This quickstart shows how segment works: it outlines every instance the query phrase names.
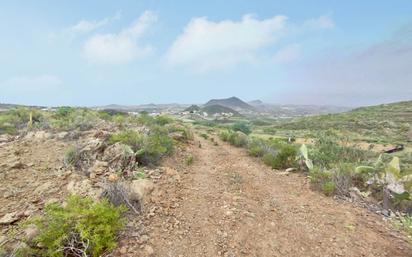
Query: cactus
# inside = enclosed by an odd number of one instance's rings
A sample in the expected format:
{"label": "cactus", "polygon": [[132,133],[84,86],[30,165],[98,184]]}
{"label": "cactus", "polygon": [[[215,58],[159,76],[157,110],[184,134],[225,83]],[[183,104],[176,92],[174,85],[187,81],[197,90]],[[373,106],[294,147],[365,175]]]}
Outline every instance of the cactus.
{"label": "cactus", "polygon": [[312,170],[313,168],[313,163],[311,159],[309,159],[308,154],[308,150],[305,144],[302,144],[301,148],[300,146],[300,151],[301,157],[303,157],[305,164],[308,169],[308,170]]}

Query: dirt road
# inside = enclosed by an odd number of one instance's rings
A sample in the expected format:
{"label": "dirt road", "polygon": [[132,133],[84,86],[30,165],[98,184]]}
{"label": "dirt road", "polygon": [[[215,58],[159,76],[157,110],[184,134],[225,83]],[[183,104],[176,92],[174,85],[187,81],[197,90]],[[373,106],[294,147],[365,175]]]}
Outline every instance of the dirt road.
{"label": "dirt road", "polygon": [[[349,203],[340,202],[310,190],[307,180],[303,175],[273,171],[258,160],[247,155],[246,151],[220,142],[216,147],[211,141],[196,136],[196,143],[192,145],[188,151],[194,156],[194,164],[186,168],[186,172],[179,172],[158,184],[159,190],[153,198],[151,208],[157,209],[145,223],[149,239],[146,244],[139,247],[144,250],[128,252],[130,256],[148,255],[165,257],[224,256],[378,256],[412,256],[412,250],[406,241],[378,215]],[[202,147],[197,146],[200,140]]]}

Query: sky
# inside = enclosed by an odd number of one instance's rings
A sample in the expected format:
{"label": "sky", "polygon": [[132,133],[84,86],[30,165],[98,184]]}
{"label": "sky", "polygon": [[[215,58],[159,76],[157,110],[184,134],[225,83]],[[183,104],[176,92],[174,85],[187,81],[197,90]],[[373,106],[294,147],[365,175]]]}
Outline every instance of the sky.
{"label": "sky", "polygon": [[374,0],[282,1],[269,0],[251,1],[240,0],[178,1],[157,0],[121,1],[92,0],[86,1],[33,1],[5,0],[0,2],[0,103],[10,103],[49,106],[65,105],[88,106],[112,104],[179,103],[204,103],[210,99],[237,96],[247,101],[259,99],[269,103],[353,106],[370,105],[412,99],[412,0],[378,1]]}

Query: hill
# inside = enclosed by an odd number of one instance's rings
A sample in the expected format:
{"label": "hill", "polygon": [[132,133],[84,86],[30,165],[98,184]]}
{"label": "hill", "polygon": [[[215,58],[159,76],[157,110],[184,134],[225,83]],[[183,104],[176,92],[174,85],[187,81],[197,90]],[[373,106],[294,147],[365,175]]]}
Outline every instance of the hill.
{"label": "hill", "polygon": [[210,105],[206,106],[201,109],[202,112],[206,112],[209,115],[222,114],[220,115],[227,114],[231,114],[234,116],[241,116],[240,113],[233,109],[225,106],[219,105],[215,104],[217,105]]}
{"label": "hill", "polygon": [[332,132],[340,136],[362,141],[392,143],[399,143],[412,142],[412,101],[400,102],[375,106],[363,107],[342,113],[311,116],[293,119],[281,122],[273,126],[276,129],[289,130],[306,134],[323,131],[327,131]]}
{"label": "hill", "polygon": [[185,109],[184,111],[187,112],[194,112],[199,111],[202,109],[197,105],[191,105],[191,106]]}
{"label": "hill", "polygon": [[218,105],[226,107],[233,109],[237,111],[254,111],[255,109],[254,107],[248,104],[240,99],[236,97],[229,97],[231,98],[219,99],[213,99],[209,101],[205,104],[205,106],[209,106]]}

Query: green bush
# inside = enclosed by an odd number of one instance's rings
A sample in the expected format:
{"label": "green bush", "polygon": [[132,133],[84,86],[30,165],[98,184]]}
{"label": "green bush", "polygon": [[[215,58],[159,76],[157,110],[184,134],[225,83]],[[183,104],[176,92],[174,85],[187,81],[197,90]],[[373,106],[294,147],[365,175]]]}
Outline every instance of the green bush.
{"label": "green bush", "polygon": [[312,184],[315,188],[315,189],[320,190],[329,196],[332,195],[335,190],[335,184],[333,180],[333,174],[331,171],[319,168],[320,167],[314,167],[313,169],[309,171],[309,178]]}
{"label": "green bush", "polygon": [[232,130],[237,131],[239,131],[247,135],[249,135],[252,131],[249,125],[248,125],[244,122],[238,122],[236,123],[231,126]]}
{"label": "green bush", "polygon": [[410,216],[406,215],[407,216],[400,216],[398,221],[397,221],[396,225],[407,234],[410,240],[412,240],[412,219]]}
{"label": "green bush", "polygon": [[333,181],[328,181],[326,182],[321,185],[321,189],[323,193],[327,196],[329,196],[333,195],[333,194],[335,190],[336,185],[335,184]]}
{"label": "green bush", "polygon": [[265,153],[265,144],[263,141],[263,140],[254,139],[250,141],[248,145],[248,151],[249,155],[256,157],[262,157]]}
{"label": "green bush", "polygon": [[281,144],[274,146],[271,147],[275,149],[275,150],[264,155],[263,158],[264,163],[270,166],[275,169],[283,169],[292,167],[296,166],[296,160],[297,150],[295,146],[293,145]]}
{"label": "green bush", "polygon": [[248,143],[248,139],[247,135],[243,133],[238,131],[239,132],[234,132],[230,133],[228,141],[229,141],[229,143],[237,147],[243,147],[247,145]]}
{"label": "green bush", "polygon": [[143,145],[141,149],[137,151],[138,157],[138,161],[145,165],[157,164],[160,159],[165,156],[172,152],[173,148],[173,140],[168,134],[167,130],[159,126],[155,126],[151,128],[151,129],[149,134],[143,138]]}
{"label": "green bush", "polygon": [[230,132],[227,130],[222,130],[221,132],[220,130],[219,137],[222,141],[226,142],[228,141],[230,136]]}
{"label": "green bush", "polygon": [[79,153],[79,149],[78,148],[74,146],[71,146],[65,151],[64,156],[64,162],[67,166],[71,165],[74,166],[78,161],[80,157]]}
{"label": "green bush", "polygon": [[317,140],[315,145],[311,148],[309,154],[314,164],[322,167],[329,168],[333,167],[335,164],[343,162],[346,163],[359,163],[368,160],[369,157],[368,152],[351,147],[342,146],[341,143],[337,142],[329,137],[322,137]]}
{"label": "green bush", "polygon": [[143,145],[143,136],[139,133],[133,130],[125,130],[127,131],[122,131],[115,134],[110,135],[108,139],[108,144],[114,144],[119,142],[126,145],[130,146],[134,152],[135,152],[141,149]]}
{"label": "green bush", "polygon": [[105,252],[113,250],[116,246],[116,234],[123,228],[125,221],[121,216],[126,210],[125,206],[115,207],[106,200],[95,202],[89,198],[84,198],[77,196],[70,196],[67,200],[67,204],[63,206],[57,203],[47,205],[43,216],[39,216],[31,219],[27,223],[36,225],[41,233],[33,241],[42,247],[32,249],[40,256],[60,257],[67,256],[91,256],[95,257],[100,256]]}
{"label": "green bush", "polygon": [[209,136],[207,134],[203,133],[202,133],[199,135],[205,139],[208,139]]}
{"label": "green bush", "polygon": [[158,125],[165,126],[163,125],[169,124],[173,122],[173,119],[170,117],[163,115],[159,115],[154,118],[154,123]]}

